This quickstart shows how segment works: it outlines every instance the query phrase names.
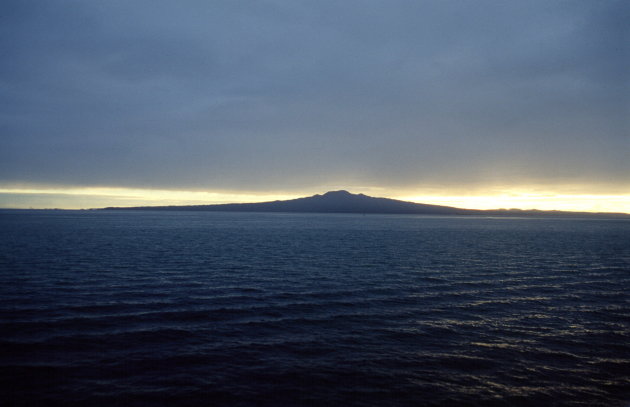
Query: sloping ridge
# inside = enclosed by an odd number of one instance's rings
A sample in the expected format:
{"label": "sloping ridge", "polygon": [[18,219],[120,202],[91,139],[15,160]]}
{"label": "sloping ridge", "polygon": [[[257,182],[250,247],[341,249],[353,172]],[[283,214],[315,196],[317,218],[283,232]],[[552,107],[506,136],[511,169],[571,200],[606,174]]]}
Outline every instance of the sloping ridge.
{"label": "sloping ridge", "polygon": [[122,207],[109,207],[103,209],[112,210],[171,210],[194,211],[227,211],[250,212],[297,212],[330,213],[371,213],[400,214],[440,214],[447,215],[466,214],[467,210],[443,206],[421,204],[385,198],[378,198],[367,196],[363,194],[353,194],[344,190],[331,191],[324,194],[290,200],[255,203],[245,203],[202,205],[170,206]]}
{"label": "sloping ridge", "polygon": [[489,210],[476,210],[434,205],[422,204],[385,198],[370,197],[363,194],[353,194],[344,190],[340,190],[297,199],[256,203],[244,203],[176,206],[111,207],[102,208],[106,210],[147,210],[170,211],[218,211],[241,212],[292,212],[315,213],[357,213],[406,214],[447,215],[521,216],[560,216],[564,217],[595,216],[619,217],[630,218],[630,214],[612,213],[596,213],[576,212],[505,209]]}
{"label": "sloping ridge", "polygon": [[416,213],[439,214],[454,214],[460,210],[455,208],[433,205],[426,205],[384,198],[375,198],[360,194],[352,194],[344,190],[328,192],[322,195],[283,201],[278,201],[255,204],[240,204],[230,205],[230,209],[259,210],[291,212],[349,213]]}

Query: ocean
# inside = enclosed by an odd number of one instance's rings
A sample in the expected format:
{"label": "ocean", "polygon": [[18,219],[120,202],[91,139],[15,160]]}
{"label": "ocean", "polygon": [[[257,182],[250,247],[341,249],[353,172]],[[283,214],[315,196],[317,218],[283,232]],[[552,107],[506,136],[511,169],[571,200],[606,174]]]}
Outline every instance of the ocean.
{"label": "ocean", "polygon": [[629,406],[630,397],[630,220],[445,217],[380,215],[187,212],[29,211],[0,211],[0,405],[9,406]]}

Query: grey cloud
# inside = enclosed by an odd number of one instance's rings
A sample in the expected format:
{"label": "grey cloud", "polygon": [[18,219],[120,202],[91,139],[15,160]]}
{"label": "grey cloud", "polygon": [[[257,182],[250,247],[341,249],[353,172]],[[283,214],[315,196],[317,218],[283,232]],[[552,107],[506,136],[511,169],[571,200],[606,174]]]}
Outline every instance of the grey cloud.
{"label": "grey cloud", "polygon": [[0,74],[0,182],[23,182],[187,188],[293,188],[341,181],[377,186],[451,182],[483,182],[501,179],[517,182],[628,182],[627,76],[621,67],[628,64],[622,41],[627,32],[622,22],[630,7],[622,1],[589,2],[329,1],[313,2],[287,1],[141,2],[22,1],[3,2]]}

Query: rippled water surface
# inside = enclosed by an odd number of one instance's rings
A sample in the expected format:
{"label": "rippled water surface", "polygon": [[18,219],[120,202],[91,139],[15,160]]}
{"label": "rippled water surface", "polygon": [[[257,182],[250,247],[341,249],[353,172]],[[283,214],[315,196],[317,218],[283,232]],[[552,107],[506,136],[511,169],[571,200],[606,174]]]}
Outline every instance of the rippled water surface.
{"label": "rippled water surface", "polygon": [[630,221],[617,220],[456,218],[389,216],[158,212],[0,211],[0,404],[56,406],[304,406],[461,406],[627,406],[630,401]]}

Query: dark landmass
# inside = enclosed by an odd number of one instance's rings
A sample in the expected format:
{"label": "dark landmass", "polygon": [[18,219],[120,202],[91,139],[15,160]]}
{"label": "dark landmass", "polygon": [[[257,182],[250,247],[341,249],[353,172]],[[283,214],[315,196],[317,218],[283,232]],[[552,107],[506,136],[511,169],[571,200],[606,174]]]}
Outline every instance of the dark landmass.
{"label": "dark landmass", "polygon": [[291,212],[314,213],[348,213],[371,214],[400,214],[441,215],[446,216],[453,215],[464,216],[469,215],[527,217],[593,217],[630,218],[630,214],[552,211],[508,209],[482,210],[464,209],[445,206],[422,204],[385,198],[378,198],[367,196],[363,194],[353,194],[344,190],[328,192],[324,194],[290,200],[255,203],[244,203],[176,206],[108,207],[103,210],[142,210],[165,211],[218,211],[241,212]]}

